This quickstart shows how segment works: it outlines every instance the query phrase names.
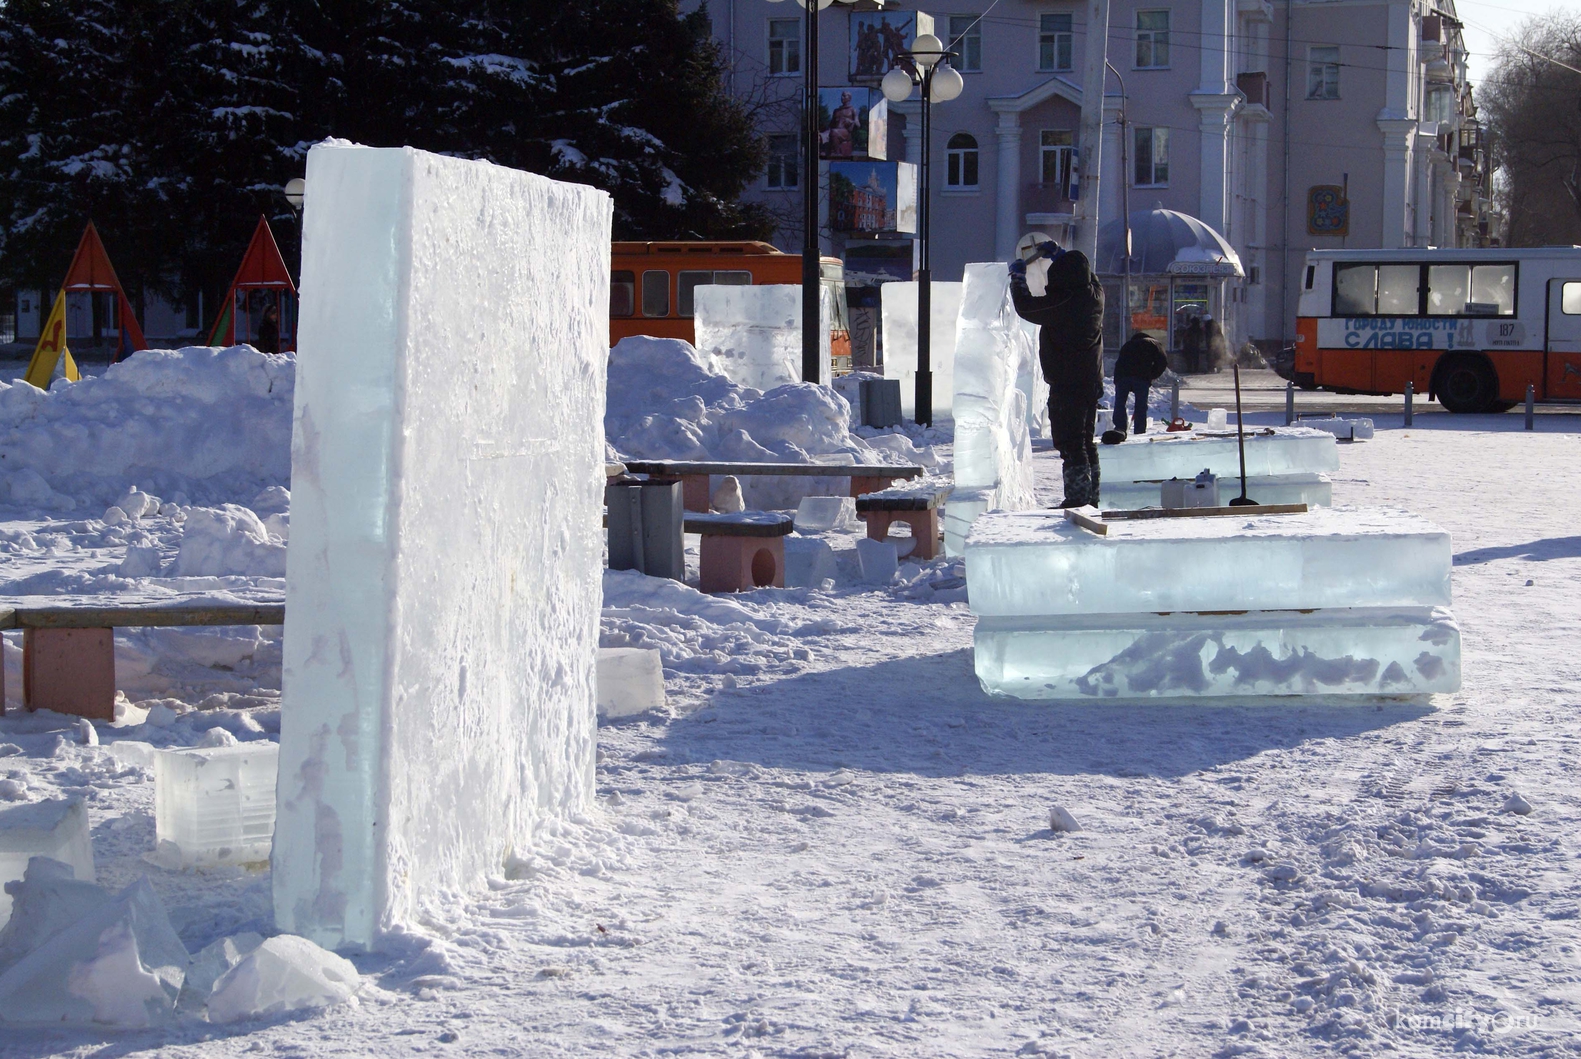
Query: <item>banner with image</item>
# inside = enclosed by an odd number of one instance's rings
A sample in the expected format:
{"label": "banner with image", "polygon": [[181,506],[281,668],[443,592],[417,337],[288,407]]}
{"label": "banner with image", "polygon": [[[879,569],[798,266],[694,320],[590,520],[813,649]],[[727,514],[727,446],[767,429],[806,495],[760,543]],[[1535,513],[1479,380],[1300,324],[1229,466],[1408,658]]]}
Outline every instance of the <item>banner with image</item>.
{"label": "banner with image", "polygon": [[887,101],[879,91],[867,87],[849,86],[819,89],[820,157],[833,160],[850,159],[884,159],[886,155],[887,125]]}

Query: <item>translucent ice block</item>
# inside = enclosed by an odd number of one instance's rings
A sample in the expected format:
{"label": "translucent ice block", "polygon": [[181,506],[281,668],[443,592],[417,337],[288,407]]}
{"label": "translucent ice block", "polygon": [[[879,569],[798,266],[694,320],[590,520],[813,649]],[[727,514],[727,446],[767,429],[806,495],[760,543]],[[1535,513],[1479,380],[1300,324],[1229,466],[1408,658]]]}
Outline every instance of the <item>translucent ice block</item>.
{"label": "translucent ice block", "polygon": [[[1249,476],[1247,482],[1247,496],[1261,504],[1286,504],[1305,503],[1312,507],[1327,507],[1332,505],[1332,483],[1327,475],[1311,473],[1273,476]],[[1161,482],[1146,482],[1110,481],[1105,478],[1101,484],[1100,507],[1106,510],[1126,510],[1162,506]],[[1240,482],[1237,476],[1218,479],[1220,502],[1226,504],[1240,493]]]}
{"label": "translucent ice block", "polygon": [[1109,521],[1107,537],[1096,535],[1065,519],[1062,512],[989,513],[976,520],[966,546],[966,571],[973,613],[995,617],[1396,606],[1429,607],[1449,605],[1451,554],[1449,533],[1414,515],[1386,510],[1327,508],[1300,514],[1173,518]]}
{"label": "translucent ice block", "polygon": [[992,489],[992,509],[1023,510],[1035,505],[1028,419],[1033,395],[1022,388],[1035,378],[1036,353],[1033,342],[1011,305],[1007,266],[1001,263],[966,264],[956,346],[954,415],[956,426],[954,460],[955,483],[958,489]]}
{"label": "translucent ice block", "polygon": [[889,540],[879,541],[864,537],[857,540],[856,546],[861,576],[864,581],[886,583],[892,580],[898,569],[898,549],[895,543]]}
{"label": "translucent ice block", "polygon": [[1174,698],[1178,697],[1292,695],[1423,695],[1460,689],[1460,631],[1447,610],[1431,608],[1296,611],[1254,611],[1242,614],[1113,615],[1034,619],[980,618],[975,631],[975,668],[985,691],[1029,699]]}
{"label": "translucent ice block", "polygon": [[[1099,445],[1102,481],[1161,481],[1174,477],[1187,478],[1207,469],[1223,479],[1239,478],[1240,468],[1236,435],[1232,434],[1211,436],[1191,431],[1177,433],[1134,435],[1119,445]],[[1339,468],[1335,437],[1326,432],[1294,427],[1262,428],[1245,435],[1246,472],[1248,477],[1331,472]]]}
{"label": "translucent ice block", "polygon": [[595,672],[602,575],[601,515],[612,207],[606,192],[495,166],[404,149],[369,149],[330,141],[310,150],[293,450],[281,723],[281,762],[272,873],[275,925],[329,947],[368,946],[419,916],[425,902],[485,883],[541,820],[583,812],[592,798],[596,733]]}
{"label": "translucent ice block", "polygon": [[160,751],[155,759],[156,860],[165,867],[181,868],[253,863],[268,860],[276,816],[275,795],[280,756],[278,743],[260,741],[231,746]]}
{"label": "translucent ice block", "polygon": [[[917,369],[917,329],[918,285],[915,281],[887,282],[880,287],[882,307],[883,364],[885,377],[900,380],[903,415],[909,419],[915,418],[915,373]],[[930,285],[930,361],[933,384],[933,412],[935,419],[953,416],[954,368],[958,321],[963,283],[934,281]]]}
{"label": "translucent ice block", "polygon": [[694,332],[698,351],[717,356],[726,376],[736,384],[766,391],[791,382],[828,382],[832,304],[827,288],[821,288],[820,379],[804,379],[802,368],[802,290],[799,284],[732,285],[710,284],[694,288]]}
{"label": "translucent ice block", "polygon": [[946,556],[955,557],[964,555],[966,542],[974,521],[991,507],[994,493],[991,489],[970,489],[956,488],[948,498],[943,517],[943,526]]}
{"label": "translucent ice block", "polygon": [[832,549],[828,543],[816,537],[789,536],[784,538],[785,560],[785,583],[787,587],[800,588],[815,588],[820,586],[824,580],[837,579],[837,563]]}
{"label": "translucent ice block", "polygon": [[4,891],[4,884],[24,878],[30,858],[37,856],[47,857],[70,866],[77,880],[92,882],[95,878],[91,839],[85,806],[80,799],[56,799],[0,809],[0,928],[11,916],[12,897]]}
{"label": "translucent ice block", "polygon": [[661,708],[666,704],[661,656],[659,650],[636,648],[600,648],[597,657],[597,702],[599,715],[608,718],[626,717]]}
{"label": "translucent ice block", "polygon": [[795,517],[795,526],[798,533],[815,533],[847,527],[856,521],[855,499],[851,497],[809,496],[801,499]]}
{"label": "translucent ice block", "polygon": [[1368,440],[1375,436],[1374,422],[1369,418],[1320,417],[1299,420],[1297,426],[1331,433],[1341,440],[1351,441]]}

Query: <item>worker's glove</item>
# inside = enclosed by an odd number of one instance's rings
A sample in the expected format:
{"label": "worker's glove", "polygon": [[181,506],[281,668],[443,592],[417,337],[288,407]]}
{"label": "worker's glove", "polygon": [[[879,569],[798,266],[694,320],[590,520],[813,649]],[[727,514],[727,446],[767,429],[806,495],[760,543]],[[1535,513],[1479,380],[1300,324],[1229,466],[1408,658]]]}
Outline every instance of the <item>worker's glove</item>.
{"label": "worker's glove", "polygon": [[1047,258],[1052,261],[1063,255],[1066,252],[1056,241],[1050,240],[1039,244],[1037,248],[1040,255]]}
{"label": "worker's glove", "polygon": [[1027,268],[1026,262],[1018,258],[1009,262],[1009,271],[1011,276],[1024,279],[1026,274]]}

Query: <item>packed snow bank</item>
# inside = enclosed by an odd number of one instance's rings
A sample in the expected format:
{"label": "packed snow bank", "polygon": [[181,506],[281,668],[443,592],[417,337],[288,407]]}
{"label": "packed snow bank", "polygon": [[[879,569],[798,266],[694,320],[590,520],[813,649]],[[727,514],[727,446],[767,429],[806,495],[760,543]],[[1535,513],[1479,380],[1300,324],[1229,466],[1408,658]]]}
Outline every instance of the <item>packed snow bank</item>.
{"label": "packed snow bank", "polygon": [[294,355],[272,356],[241,344],[229,348],[189,347],[177,350],[146,350],[108,368],[102,376],[56,382],[47,393],[23,382],[0,384],[0,504],[51,511],[93,510],[116,503],[135,484],[167,497],[180,493],[195,502],[247,501],[267,487],[289,485]]}

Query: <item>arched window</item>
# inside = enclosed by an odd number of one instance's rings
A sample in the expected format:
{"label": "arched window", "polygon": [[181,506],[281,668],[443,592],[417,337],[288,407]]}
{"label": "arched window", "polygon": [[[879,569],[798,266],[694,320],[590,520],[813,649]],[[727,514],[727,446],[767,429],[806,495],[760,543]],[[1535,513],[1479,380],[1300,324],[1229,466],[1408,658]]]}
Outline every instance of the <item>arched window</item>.
{"label": "arched window", "polygon": [[947,142],[946,160],[947,164],[946,186],[950,188],[977,188],[979,181],[979,154],[977,141],[972,135],[965,133],[955,133]]}

